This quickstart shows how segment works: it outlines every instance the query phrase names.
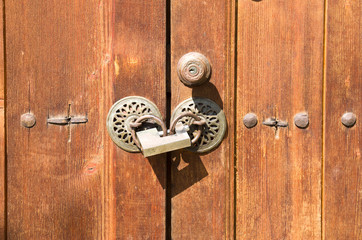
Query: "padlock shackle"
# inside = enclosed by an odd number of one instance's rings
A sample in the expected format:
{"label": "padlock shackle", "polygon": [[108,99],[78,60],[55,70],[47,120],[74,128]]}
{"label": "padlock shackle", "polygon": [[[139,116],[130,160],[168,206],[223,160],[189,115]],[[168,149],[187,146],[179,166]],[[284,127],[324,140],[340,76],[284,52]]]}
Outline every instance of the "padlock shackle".
{"label": "padlock shackle", "polygon": [[142,150],[141,144],[140,143],[136,135],[135,128],[140,127],[144,121],[151,119],[153,120],[162,128],[163,134],[162,136],[166,136],[167,134],[167,128],[163,121],[159,118],[153,115],[145,115],[138,118],[137,118],[135,122],[129,124],[131,130],[131,134],[134,141],[137,147]]}
{"label": "padlock shackle", "polygon": [[192,124],[194,124],[198,126],[197,134],[191,141],[192,144],[194,144],[198,141],[201,136],[202,132],[202,126],[206,124],[206,121],[195,114],[191,112],[185,112],[176,117],[171,124],[170,130],[170,134],[174,134],[175,132],[175,128],[178,121],[184,117],[191,117],[195,119],[197,121],[193,121]]}

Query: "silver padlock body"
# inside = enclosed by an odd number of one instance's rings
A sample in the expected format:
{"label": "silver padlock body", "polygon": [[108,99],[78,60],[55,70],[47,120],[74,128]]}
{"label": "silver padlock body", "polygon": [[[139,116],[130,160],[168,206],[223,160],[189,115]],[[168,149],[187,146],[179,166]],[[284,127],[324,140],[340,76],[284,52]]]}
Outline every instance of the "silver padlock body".
{"label": "silver padlock body", "polygon": [[176,134],[163,137],[160,137],[159,133],[156,128],[152,128],[143,131],[135,132],[141,145],[143,154],[146,157],[152,156],[184,148],[191,147],[191,142],[190,137],[186,131],[181,132],[177,132]]}

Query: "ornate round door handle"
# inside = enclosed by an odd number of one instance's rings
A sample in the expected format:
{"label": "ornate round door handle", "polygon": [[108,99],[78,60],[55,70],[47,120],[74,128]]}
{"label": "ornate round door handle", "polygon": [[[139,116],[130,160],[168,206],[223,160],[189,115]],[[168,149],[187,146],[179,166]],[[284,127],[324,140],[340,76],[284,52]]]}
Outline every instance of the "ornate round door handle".
{"label": "ornate round door handle", "polygon": [[[140,152],[140,148],[136,144],[135,140],[132,136],[132,130],[130,124],[134,122],[141,117],[147,115],[152,115],[162,119],[162,116],[156,105],[147,99],[142,97],[136,96],[130,96],[119,100],[112,106],[108,114],[107,119],[107,129],[110,136],[114,143],[119,147],[126,151],[131,152]],[[157,126],[157,124],[149,123],[149,125]],[[147,127],[146,124],[143,124],[145,128]]]}
{"label": "ornate round door handle", "polygon": [[199,126],[193,123],[193,118],[189,116],[184,116],[181,118],[177,117],[183,114],[183,113],[190,112],[200,117],[203,120],[207,123],[203,127],[201,135],[197,142],[187,149],[194,152],[203,153],[208,152],[216,148],[222,141],[225,135],[227,127],[227,124],[225,115],[221,108],[214,102],[212,100],[205,98],[196,97],[194,98],[190,98],[186,100],[181,103],[175,108],[171,118],[171,123],[178,119],[176,122],[180,122],[185,125],[189,125],[190,129],[190,133],[197,134]]}
{"label": "ornate round door handle", "polygon": [[202,84],[206,82],[210,79],[211,71],[211,66],[209,60],[205,56],[200,53],[194,52],[190,52],[181,57],[178,63],[177,67],[177,71],[179,78],[186,86],[191,87],[197,86]]}

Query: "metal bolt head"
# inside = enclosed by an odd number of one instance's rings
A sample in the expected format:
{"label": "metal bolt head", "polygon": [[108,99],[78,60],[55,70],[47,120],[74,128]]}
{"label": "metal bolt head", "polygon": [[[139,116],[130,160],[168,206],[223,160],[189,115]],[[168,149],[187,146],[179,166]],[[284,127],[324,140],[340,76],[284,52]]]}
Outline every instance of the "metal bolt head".
{"label": "metal bolt head", "polygon": [[347,127],[349,128],[354,126],[356,122],[356,115],[351,112],[348,112],[344,114],[343,115],[341,119],[342,124]]}
{"label": "metal bolt head", "polygon": [[26,113],[22,115],[21,116],[21,125],[26,128],[30,128],[34,127],[36,123],[36,119],[34,115],[31,113]]}
{"label": "metal bolt head", "polygon": [[299,128],[302,128],[303,129],[308,127],[309,123],[309,117],[307,113],[301,112],[303,113],[299,113],[295,115],[294,120],[295,125]]}
{"label": "metal bolt head", "polygon": [[200,85],[206,82],[210,79],[211,71],[211,67],[210,63],[206,57],[200,53],[194,52],[190,52],[181,57],[178,63],[177,68],[177,72],[180,79],[182,83],[189,87],[192,87]]}
{"label": "metal bolt head", "polygon": [[252,128],[256,126],[258,121],[257,118],[256,114],[252,113],[249,113],[244,116],[243,121],[244,125],[248,128]]}

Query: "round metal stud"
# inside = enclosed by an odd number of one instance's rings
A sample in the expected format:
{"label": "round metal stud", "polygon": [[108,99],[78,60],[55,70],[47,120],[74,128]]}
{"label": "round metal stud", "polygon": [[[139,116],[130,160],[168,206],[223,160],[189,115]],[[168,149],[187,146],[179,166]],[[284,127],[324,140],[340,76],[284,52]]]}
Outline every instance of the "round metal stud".
{"label": "round metal stud", "polygon": [[309,118],[308,114],[303,112],[304,113],[299,113],[295,115],[294,120],[295,125],[299,128],[303,129],[308,127],[309,123]]}
{"label": "round metal stud", "polygon": [[[110,136],[114,143],[121,148],[126,151],[131,152],[140,152],[140,149],[136,145],[132,135],[131,129],[129,124],[136,121],[136,119],[142,116],[147,115],[153,115],[161,119],[162,119],[162,116],[155,104],[145,98],[136,96],[129,96],[131,97],[126,97],[116,102],[111,108],[108,114],[107,119],[107,129]],[[146,124],[142,124],[143,127],[147,127]],[[157,126],[157,124],[152,124],[153,126]]]}
{"label": "round metal stud", "polygon": [[34,127],[36,123],[36,119],[34,115],[31,113],[26,113],[22,115],[21,116],[21,125],[26,128],[30,128]]}
{"label": "round metal stud", "polygon": [[211,71],[211,66],[207,58],[203,55],[199,53],[195,52],[190,52],[181,57],[178,63],[177,68],[177,72],[180,80],[188,87],[192,87],[200,85],[204,83],[210,79]]}
{"label": "round metal stud", "polygon": [[[177,106],[174,111],[171,117],[171,123],[175,119],[180,115],[186,112],[190,112],[200,117],[201,119],[206,121],[206,125],[203,125],[203,130],[201,136],[197,142],[187,150],[200,153],[208,152],[216,148],[220,144],[223,139],[226,132],[227,126],[226,118],[224,113],[220,107],[216,103],[209,99],[196,97],[194,98],[190,98],[184,101]],[[190,129],[191,138],[193,138],[193,134],[197,134],[199,125],[193,124],[194,118],[186,116],[177,121],[185,125],[189,125]]]}
{"label": "round metal stud", "polygon": [[341,119],[342,124],[345,126],[349,128],[354,126],[356,122],[357,118],[356,120],[356,116],[355,114],[351,112],[348,112],[344,114],[343,115]]}
{"label": "round metal stud", "polygon": [[256,126],[258,121],[257,118],[256,114],[252,113],[249,113],[244,116],[243,121],[244,125],[248,128],[252,128]]}

